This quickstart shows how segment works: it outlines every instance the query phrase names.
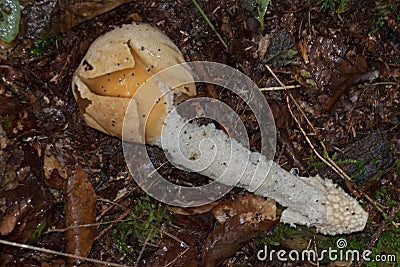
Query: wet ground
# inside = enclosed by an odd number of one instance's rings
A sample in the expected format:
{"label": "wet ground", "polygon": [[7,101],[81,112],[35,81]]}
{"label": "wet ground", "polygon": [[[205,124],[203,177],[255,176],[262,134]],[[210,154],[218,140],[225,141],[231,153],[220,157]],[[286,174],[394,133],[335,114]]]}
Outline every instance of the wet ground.
{"label": "wet ground", "polygon": [[[344,237],[358,244],[360,249],[371,249],[378,253],[397,254],[399,262],[400,144],[400,4],[396,1],[349,1],[342,12],[322,9],[318,1],[272,1],[265,16],[265,29],[261,30],[259,22],[241,1],[198,1],[201,7],[228,46],[222,43],[191,1],[113,1],[74,3],[78,1],[29,1],[22,1],[20,32],[14,43],[2,45],[0,70],[2,77],[0,84],[0,239],[12,242],[77,254],[104,261],[131,266],[215,266],[290,266],[277,262],[265,265],[256,258],[256,253],[266,242],[276,249],[304,249],[309,240],[317,240],[317,247],[328,242],[326,237],[315,235],[314,229],[300,228],[290,235],[272,222],[244,229],[234,221],[229,222],[229,232],[221,228],[210,211],[179,211],[169,209],[146,196],[135,183],[126,166],[122,151],[121,141],[88,127],[81,118],[70,88],[72,74],[95,38],[121,24],[142,21],[156,26],[166,33],[179,48],[187,61],[205,60],[223,63],[238,69],[247,75],[260,87],[274,114],[278,139],[275,161],[286,169],[296,168],[303,177],[319,173],[323,178],[331,178],[359,200],[371,216],[364,231]],[[0,266],[64,266],[78,263],[59,255],[0,244]],[[244,117],[252,148],[258,150],[260,143],[257,125],[235,98],[227,92],[204,86],[199,88],[199,95],[217,98],[232,106]],[[193,179],[207,181],[204,177],[178,170],[166,164],[164,156],[159,149],[150,146],[149,151],[153,162],[165,177],[182,184],[192,184]],[[347,173],[351,180],[347,181],[319,159],[317,153],[332,161]],[[70,223],[87,224],[100,223],[77,232],[66,229]],[[224,198],[230,204],[234,200],[246,192],[236,188]],[[95,202],[94,208],[75,213],[75,207]],[[208,252],[210,244],[219,244],[220,248],[212,253]],[[272,72],[290,89],[284,91]],[[83,266],[101,266],[97,263],[86,262]],[[296,264],[306,266],[311,263],[302,261]],[[71,176],[78,185],[71,183]]]}

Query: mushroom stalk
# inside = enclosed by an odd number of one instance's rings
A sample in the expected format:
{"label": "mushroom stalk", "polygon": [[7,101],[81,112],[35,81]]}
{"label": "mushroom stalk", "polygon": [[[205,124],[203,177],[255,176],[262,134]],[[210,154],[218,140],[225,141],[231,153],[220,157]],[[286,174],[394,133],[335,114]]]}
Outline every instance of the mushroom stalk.
{"label": "mushroom stalk", "polygon": [[[355,199],[351,197],[329,179],[322,179],[318,176],[306,178],[297,176],[285,170],[271,160],[267,160],[264,156],[257,152],[252,152],[234,139],[229,137],[221,130],[216,129],[213,124],[200,126],[195,123],[187,123],[176,111],[172,111],[164,125],[161,139],[155,144],[162,147],[173,163],[185,169],[199,173],[226,185],[234,184],[262,196],[272,198],[286,208],[281,217],[281,221],[292,226],[299,224],[315,227],[320,233],[334,235],[364,230],[368,215]],[[242,173],[241,177],[237,184],[234,180],[238,173]]]}

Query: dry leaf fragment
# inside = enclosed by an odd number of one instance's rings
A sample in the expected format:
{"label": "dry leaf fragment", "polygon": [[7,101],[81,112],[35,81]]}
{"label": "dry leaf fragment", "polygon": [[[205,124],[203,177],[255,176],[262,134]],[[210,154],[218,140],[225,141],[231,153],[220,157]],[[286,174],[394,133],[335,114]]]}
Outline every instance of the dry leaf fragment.
{"label": "dry leaf fragment", "polygon": [[195,267],[200,266],[198,256],[198,249],[195,244],[185,244],[182,240],[178,243],[178,239],[176,240],[170,238],[166,238],[161,240],[158,250],[146,260],[146,267],[172,266],[188,266]]}
{"label": "dry leaf fragment", "polygon": [[299,46],[301,53],[302,56],[305,63],[306,64],[310,63],[307,51],[307,38],[303,38],[303,39],[299,41]]}
{"label": "dry leaf fragment", "polygon": [[195,215],[202,214],[208,212],[218,205],[218,202],[213,202],[211,203],[196,207],[185,207],[171,206],[167,206],[167,209],[172,212],[176,214],[183,215]]}
{"label": "dry leaf fragment", "polygon": [[11,233],[21,218],[22,218],[32,209],[31,200],[32,199],[23,199],[20,204],[13,209],[0,223],[0,235],[7,235]]}
{"label": "dry leaf fragment", "polygon": [[214,229],[208,236],[203,246],[202,262],[202,266],[216,266],[247,243],[261,232],[266,230],[273,226],[279,220],[264,220],[258,223],[255,223],[249,220],[244,222],[241,215],[237,215],[227,220],[224,224],[223,224]]}
{"label": "dry leaf fragment", "polygon": [[[43,165],[44,173],[46,179],[50,179],[53,172],[57,172],[60,177],[64,179],[68,179],[68,173],[67,171],[65,162],[60,161],[60,160],[56,155],[52,154],[51,155],[49,150],[49,153],[46,153],[44,157]],[[47,148],[46,151],[47,152]]]}
{"label": "dry leaf fragment", "polygon": [[[66,202],[65,206],[66,212],[66,226],[68,229],[65,233],[66,244],[65,249],[66,253],[74,254],[75,255],[85,257],[89,254],[93,243],[94,233],[96,228],[93,226],[85,226],[83,225],[94,224],[96,220],[96,194],[86,174],[79,165],[75,169],[73,175],[69,178],[66,195]],[[72,259],[68,263],[75,264],[79,264],[80,260]]]}
{"label": "dry leaf fragment", "polygon": [[239,249],[245,244],[258,235],[259,233],[268,229],[278,222],[276,218],[276,205],[275,201],[263,198],[255,195],[246,195],[234,200],[230,200],[216,207],[213,212],[215,216],[225,219],[224,223],[216,227],[207,237],[203,245],[202,262],[202,266],[216,266]]}
{"label": "dry leaf fragment", "polygon": [[276,202],[270,199],[266,199],[260,196],[252,194],[247,194],[236,199],[226,201],[221,203],[212,210],[213,215],[217,219],[219,223],[224,223],[228,219],[237,215],[241,215],[249,213],[253,213],[257,212],[258,216],[263,219],[268,219],[272,220],[276,219]]}
{"label": "dry leaf fragment", "polygon": [[265,36],[261,36],[261,37],[258,43],[258,47],[256,52],[254,56],[254,58],[258,58],[262,59],[264,58],[270,44],[270,41],[271,35],[267,34]]}
{"label": "dry leaf fragment", "polygon": [[75,1],[60,1],[59,3],[60,15],[53,17],[51,21],[51,28],[50,32],[54,34],[61,32],[66,32],[70,29],[79,24],[90,19],[107,12],[121,5],[132,1],[130,0],[119,0],[115,1],[105,0],[100,1],[96,0],[79,1],[73,0]]}

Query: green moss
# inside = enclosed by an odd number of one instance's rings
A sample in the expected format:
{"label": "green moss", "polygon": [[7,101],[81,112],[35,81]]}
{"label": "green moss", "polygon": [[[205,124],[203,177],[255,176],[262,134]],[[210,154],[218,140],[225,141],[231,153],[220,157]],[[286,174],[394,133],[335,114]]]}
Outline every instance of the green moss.
{"label": "green moss", "polygon": [[153,204],[148,194],[139,199],[132,214],[118,224],[110,233],[114,236],[117,245],[118,243],[127,260],[132,262],[135,260],[130,256],[133,248],[132,248],[130,240],[133,238],[139,241],[139,246],[141,246],[147,242],[154,243],[159,237],[160,228],[163,223],[171,224],[171,219],[170,215],[163,205],[159,203]]}
{"label": "green moss", "polygon": [[390,208],[398,206],[400,203],[397,203],[390,195],[389,190],[386,186],[382,186],[377,190],[376,195],[376,199],[381,199],[379,200],[383,201],[384,205]]}
{"label": "green moss", "polygon": [[57,44],[56,43],[57,41],[61,41],[63,37],[59,36],[57,37],[51,37],[53,38],[47,37],[42,37],[38,39],[30,50],[29,53],[30,57],[33,57],[38,56],[44,53],[47,49],[49,45]]}
{"label": "green moss", "polygon": [[[380,257],[384,256],[387,260],[387,262],[385,263],[391,264],[391,263],[395,264],[395,262],[399,263],[400,261],[400,232],[395,230],[391,231],[387,231],[383,232],[378,241],[375,245],[371,250],[372,251],[372,255],[380,255]],[[371,266],[375,266],[377,265],[372,265],[376,262],[370,262]],[[384,265],[387,266],[391,266],[389,265]]]}
{"label": "green moss", "polygon": [[373,31],[373,33],[374,33],[378,32],[381,28],[385,26],[389,20],[394,20],[397,25],[397,27],[400,27],[400,3],[395,1],[391,4],[386,1],[379,0],[379,1],[374,2],[376,3],[375,14],[375,27]]}
{"label": "green moss", "polygon": [[[360,176],[365,170],[365,163],[363,160],[351,159],[346,159],[340,160],[342,159],[337,159],[337,155],[335,152],[331,158],[338,166],[342,166],[353,165],[358,168],[352,173],[351,178],[356,178]],[[313,167],[316,172],[319,168],[325,165],[325,163],[316,160],[313,155],[311,155],[309,161],[310,159],[310,163],[311,167]],[[324,158],[328,160],[328,155],[324,150]]]}
{"label": "green moss", "polygon": [[[371,261],[365,261],[362,265],[367,267],[386,266],[396,266],[400,260],[400,234],[399,229],[392,229],[394,230],[384,231],[372,248],[368,249],[372,252],[368,257]],[[351,236],[345,236],[341,237],[347,241],[347,245],[345,250],[356,250],[360,252],[360,256],[364,252],[366,248],[366,244],[368,244],[373,237],[373,233],[367,234],[362,234]],[[385,259],[385,262],[378,263],[378,259]]]}
{"label": "green moss", "polygon": [[356,178],[360,176],[365,170],[365,162],[361,160],[350,159],[346,159],[344,160],[339,160],[335,161],[337,165],[341,166],[342,165],[354,165],[358,168],[357,169],[351,176],[351,178]]}
{"label": "green moss", "polygon": [[335,11],[335,8],[337,13],[343,13],[345,10],[345,6],[348,1],[349,0],[320,0],[318,3],[324,11],[328,9],[332,10],[330,11]]}
{"label": "green moss", "polygon": [[325,163],[319,161],[315,158],[313,154],[312,153],[309,159],[311,167],[316,171],[318,171],[319,168],[325,165]]}
{"label": "green moss", "polygon": [[269,245],[276,246],[280,245],[280,242],[279,242],[282,238],[280,231],[281,231],[281,228],[284,228],[284,224],[278,224],[271,233],[263,233],[259,235],[255,238],[256,246],[258,248],[263,248],[265,244],[266,245]]}
{"label": "green moss", "polygon": [[281,245],[281,243],[286,241],[287,239],[296,237],[297,236],[301,236],[301,226],[297,228],[290,227],[288,224],[278,223],[270,233],[263,233],[258,236],[255,238],[256,246],[256,247],[261,249],[262,248],[266,245],[277,246]]}

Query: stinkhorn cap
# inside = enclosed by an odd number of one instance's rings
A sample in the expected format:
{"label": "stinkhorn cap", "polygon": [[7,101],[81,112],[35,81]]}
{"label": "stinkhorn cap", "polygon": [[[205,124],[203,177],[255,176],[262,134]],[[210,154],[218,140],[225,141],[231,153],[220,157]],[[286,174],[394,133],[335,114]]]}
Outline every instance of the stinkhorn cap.
{"label": "stinkhorn cap", "polygon": [[[154,86],[146,86],[146,94],[140,93],[135,97],[137,90],[154,74],[171,66],[185,62],[181,52],[171,40],[160,30],[148,24],[140,23],[135,23],[128,25],[123,25],[97,38],[92,44],[74,74],[72,82],[73,94],[78,104],[79,109],[83,118],[88,125],[107,134],[121,138],[125,113],[130,101],[134,101],[137,114],[129,114],[130,128],[129,141],[152,143],[160,136],[163,122],[169,109],[173,104],[173,99],[167,99],[158,84],[153,81]],[[193,97],[196,93],[194,82],[190,82],[173,89],[176,98]],[[186,81],[194,81],[189,70],[182,65],[178,75],[171,78]],[[140,127],[145,128],[145,137],[143,135]]]}

